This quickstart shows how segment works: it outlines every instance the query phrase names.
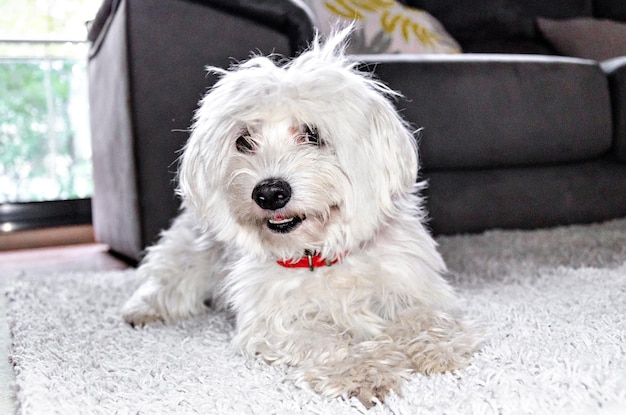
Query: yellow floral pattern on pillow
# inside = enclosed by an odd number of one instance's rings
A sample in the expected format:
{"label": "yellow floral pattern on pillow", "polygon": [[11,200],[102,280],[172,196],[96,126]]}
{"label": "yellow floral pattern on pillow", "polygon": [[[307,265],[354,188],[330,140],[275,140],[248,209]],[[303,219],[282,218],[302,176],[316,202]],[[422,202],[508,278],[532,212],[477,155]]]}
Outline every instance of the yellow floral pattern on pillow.
{"label": "yellow floral pattern on pillow", "polygon": [[351,21],[355,22],[355,31],[352,36],[349,49],[349,53],[459,53],[461,49],[457,42],[447,33],[443,27],[435,18],[425,11],[405,6],[394,0],[308,0],[307,3],[317,18],[318,28],[324,33],[329,33],[336,24],[344,25]]}

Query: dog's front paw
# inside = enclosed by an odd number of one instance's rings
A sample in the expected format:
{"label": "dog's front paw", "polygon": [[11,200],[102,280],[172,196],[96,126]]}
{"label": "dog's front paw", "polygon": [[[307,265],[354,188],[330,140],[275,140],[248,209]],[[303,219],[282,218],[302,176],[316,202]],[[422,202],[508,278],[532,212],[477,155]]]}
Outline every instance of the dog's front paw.
{"label": "dog's front paw", "polygon": [[158,302],[156,301],[160,288],[158,284],[151,280],[148,280],[137,289],[129,300],[124,305],[121,310],[124,320],[133,327],[138,327],[154,323],[166,321],[163,314],[156,306]]}
{"label": "dog's front paw", "polygon": [[353,385],[346,390],[345,393],[346,397],[350,398],[355,397],[368,409],[379,403],[384,403],[387,396],[391,391],[398,391],[401,380],[398,376],[380,376],[380,374],[372,374],[372,375],[359,379],[355,379]]}
{"label": "dog's front paw", "polygon": [[397,367],[390,367],[381,362],[380,364],[373,362],[369,364],[362,364],[347,368],[339,366],[332,368],[318,368],[308,370],[304,376],[311,387],[317,392],[324,396],[332,398],[338,397],[351,398],[357,398],[366,408],[370,408],[379,403],[383,403],[391,390],[399,394],[402,381],[408,375],[408,371]]}
{"label": "dog's front paw", "polygon": [[122,314],[125,321],[127,323],[133,327],[139,327],[159,322],[164,322],[163,318],[155,309],[142,299],[137,299],[133,297],[122,307]]}

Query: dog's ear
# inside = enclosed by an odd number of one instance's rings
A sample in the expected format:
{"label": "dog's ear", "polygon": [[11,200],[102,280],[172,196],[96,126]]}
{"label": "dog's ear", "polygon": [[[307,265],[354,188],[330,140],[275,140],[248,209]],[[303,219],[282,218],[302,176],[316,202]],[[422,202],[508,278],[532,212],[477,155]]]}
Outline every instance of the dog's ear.
{"label": "dog's ear", "polygon": [[[363,105],[367,122],[365,136],[360,138],[368,141],[363,158],[366,170],[361,172],[370,183],[368,187],[371,198],[375,198],[376,203],[371,206],[380,214],[387,216],[395,216],[399,207],[398,200],[403,198],[406,194],[414,192],[418,171],[418,159],[415,139],[407,123],[400,117],[391,101],[379,91],[370,95]],[[369,215],[375,215],[373,210]],[[385,220],[380,216],[378,220]]]}
{"label": "dog's ear", "polygon": [[412,190],[417,179],[418,167],[418,161],[416,141],[407,123],[399,116],[392,103],[382,96],[373,102],[369,113],[371,138],[374,148],[380,152],[377,161],[380,165],[380,172],[386,176],[386,180],[389,185],[387,190],[390,195],[403,194]]}
{"label": "dog's ear", "polygon": [[361,241],[371,239],[376,229],[390,218],[398,216],[402,201],[406,199],[407,194],[414,192],[418,169],[418,160],[415,141],[407,123],[399,116],[394,106],[386,95],[377,90],[357,88],[344,90],[343,103],[349,102],[333,118],[331,128],[337,138],[333,144],[340,164],[349,184],[344,190],[348,194],[344,201],[345,222],[349,228],[350,240]]}
{"label": "dog's ear", "polygon": [[182,152],[179,164],[177,193],[181,198],[185,208],[194,210],[199,220],[205,225],[218,223],[227,226],[231,224],[232,220],[228,212],[227,202],[218,196],[222,194],[220,189],[225,173],[228,156],[228,146],[222,142],[227,139],[225,129],[222,122],[216,116],[215,103],[205,97],[195,116],[195,121],[189,138]]}

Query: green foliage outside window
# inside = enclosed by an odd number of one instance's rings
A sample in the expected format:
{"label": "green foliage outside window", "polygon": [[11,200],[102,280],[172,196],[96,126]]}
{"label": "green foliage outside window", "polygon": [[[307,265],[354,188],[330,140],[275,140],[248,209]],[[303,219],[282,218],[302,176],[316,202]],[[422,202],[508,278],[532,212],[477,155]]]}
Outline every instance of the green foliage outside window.
{"label": "green foliage outside window", "polygon": [[84,41],[87,33],[86,22],[94,17],[101,0],[0,0],[0,203],[82,198],[91,196],[92,191],[86,69],[87,45]]}
{"label": "green foliage outside window", "polygon": [[[10,60],[0,62],[0,156],[0,202],[38,201],[89,197],[92,191],[86,99],[85,61],[61,60],[30,61]],[[78,133],[87,137],[77,137]]]}

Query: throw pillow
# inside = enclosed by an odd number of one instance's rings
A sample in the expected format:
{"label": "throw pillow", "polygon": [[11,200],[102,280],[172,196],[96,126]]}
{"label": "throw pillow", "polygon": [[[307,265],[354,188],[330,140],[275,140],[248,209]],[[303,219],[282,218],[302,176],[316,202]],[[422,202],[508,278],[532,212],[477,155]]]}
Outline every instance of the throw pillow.
{"label": "throw pillow", "polygon": [[626,24],[610,20],[587,18],[578,18],[562,20],[557,20],[542,18],[537,18],[537,27],[543,36],[559,54],[601,61],[620,56],[626,55]]}
{"label": "throw pillow", "polygon": [[320,33],[327,35],[337,26],[344,27],[354,21],[355,29],[350,38],[348,53],[355,54],[400,53],[410,54],[423,53],[461,53],[461,47],[444,28],[438,20],[425,11],[405,6],[394,0],[305,0],[315,18],[315,23]]}

